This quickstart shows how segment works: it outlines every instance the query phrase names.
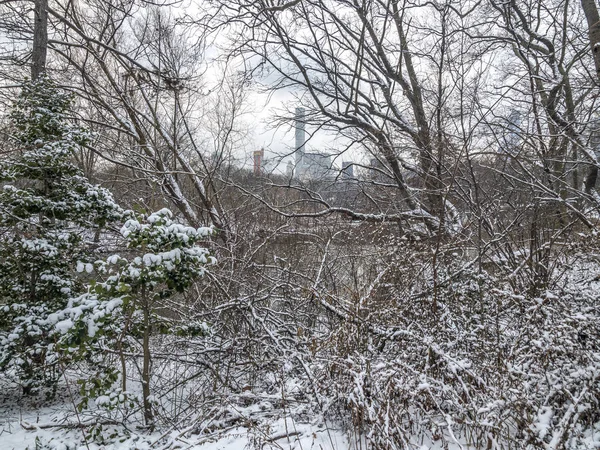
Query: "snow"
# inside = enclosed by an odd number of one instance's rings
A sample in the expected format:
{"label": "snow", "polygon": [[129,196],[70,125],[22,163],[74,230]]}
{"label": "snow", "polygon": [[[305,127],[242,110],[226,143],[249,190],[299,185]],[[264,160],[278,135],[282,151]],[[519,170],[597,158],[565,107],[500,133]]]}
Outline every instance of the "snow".
{"label": "snow", "polygon": [[542,440],[546,435],[551,426],[551,421],[553,417],[554,413],[552,407],[547,406],[540,409],[538,413],[537,422],[533,425],[533,429],[538,435]]}
{"label": "snow", "polygon": [[58,330],[63,334],[67,333],[74,325],[73,321],[71,319],[67,319],[56,323],[55,327]]}
{"label": "snow", "polygon": [[[36,428],[36,424],[25,421],[6,424],[0,438],[0,444],[3,450],[36,450],[36,442],[46,444],[48,449],[61,450],[138,450],[164,448],[185,448],[191,450],[233,450],[252,449],[257,442],[264,442],[263,446],[258,448],[288,450],[314,449],[323,450],[348,450],[352,448],[345,437],[338,431],[314,427],[309,425],[288,423],[288,432],[285,431],[286,427],[283,419],[272,424],[269,434],[243,427],[237,427],[222,433],[206,433],[202,436],[183,437],[179,431],[174,431],[161,438],[160,433],[148,434],[137,434],[122,438],[121,442],[114,442],[107,444],[99,444],[92,442],[82,443],[80,430],[74,432],[54,431],[40,428]],[[33,429],[27,431],[23,426]],[[430,449],[424,445],[423,450]]]}
{"label": "snow", "polygon": [[95,401],[96,405],[101,406],[110,404],[110,397],[106,396],[101,396],[97,398],[96,399]]}
{"label": "snow", "polygon": [[[92,450],[117,450],[168,449],[185,448],[191,450],[237,450],[257,448],[287,450],[317,449],[322,450],[354,450],[346,435],[337,427],[319,420],[312,422],[298,422],[283,410],[273,418],[249,425],[229,426],[212,418],[198,418],[190,424],[173,427],[152,432],[132,429],[128,431],[118,427],[105,426],[107,436],[115,431],[117,437],[100,444],[89,437],[85,438],[78,424],[94,423],[94,417],[86,414],[75,415],[67,390],[63,385],[62,398],[46,407],[38,408],[35,401],[14,403],[9,396],[16,393],[13,389],[0,404],[0,449],[5,450],[33,450],[44,444],[43,449]],[[242,423],[262,408],[255,404],[244,408],[232,409],[231,413]],[[110,395],[96,397],[94,404],[99,408],[105,407],[114,402]],[[89,432],[90,426],[84,426],[83,431]],[[71,423],[71,428],[60,427]]]}

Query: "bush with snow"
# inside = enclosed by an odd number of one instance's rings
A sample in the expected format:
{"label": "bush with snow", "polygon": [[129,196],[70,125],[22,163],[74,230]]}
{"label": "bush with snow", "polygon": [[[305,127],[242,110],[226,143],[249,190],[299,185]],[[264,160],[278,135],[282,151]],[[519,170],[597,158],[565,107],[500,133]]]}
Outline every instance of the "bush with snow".
{"label": "bush with snow", "polygon": [[0,243],[0,307],[3,313],[0,317],[0,370],[23,386],[26,392],[45,383],[52,384],[58,376],[57,367],[58,359],[46,320],[49,314],[65,306],[68,299],[81,293],[84,285],[73,269],[77,261],[90,261],[93,246],[88,240],[109,224],[123,217],[123,212],[107,190],[89,183],[72,161],[72,155],[89,139],[89,132],[71,123],[71,96],[61,91],[48,77],[41,77],[37,81],[26,83],[10,114],[15,151],[0,163],[0,229],[4,237]]}
{"label": "bush with snow", "polygon": [[[78,352],[96,363],[97,374],[82,382],[85,402],[101,395],[104,399],[104,391],[112,390],[117,379],[121,380],[124,393],[126,390],[126,365],[123,360],[124,351],[136,351],[135,339],[143,340],[141,352],[143,368],[140,374],[143,385],[143,400],[147,422],[151,422],[150,379],[151,350],[149,340],[153,333],[181,333],[175,321],[168,318],[173,315],[168,302],[205,274],[207,265],[214,264],[215,260],[206,248],[196,245],[212,235],[212,228],[206,227],[195,228],[182,225],[174,221],[169,209],[163,209],[147,216],[143,215],[127,220],[121,229],[125,256],[114,254],[103,260],[96,260],[93,265],[79,263],[76,270],[83,272],[93,271],[99,279],[90,284],[87,293],[69,300],[67,307],[49,316],[48,323],[53,326],[59,348],[64,352]],[[118,368],[113,364],[103,362],[106,353],[118,354],[123,363]]]}

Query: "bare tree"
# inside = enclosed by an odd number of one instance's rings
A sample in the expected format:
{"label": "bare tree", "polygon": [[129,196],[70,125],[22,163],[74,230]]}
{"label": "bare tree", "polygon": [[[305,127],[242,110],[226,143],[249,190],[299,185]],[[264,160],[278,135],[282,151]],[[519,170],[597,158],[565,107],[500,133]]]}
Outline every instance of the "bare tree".
{"label": "bare tree", "polygon": [[[423,221],[431,233],[445,232],[446,206],[447,150],[449,138],[445,111],[451,86],[447,82],[448,65],[459,31],[455,19],[473,13],[468,7],[461,8],[452,2],[430,4],[421,8],[424,16],[435,18],[429,23],[421,24],[407,3],[393,2],[330,2],[286,3],[284,12],[265,2],[228,2],[223,9],[226,22],[238,14],[245,26],[236,21],[231,29],[240,31],[233,44],[239,53],[247,56],[249,65],[256,63],[255,73],[263,67],[280,78],[272,85],[284,87],[291,86],[303,93],[302,102],[311,112],[308,120],[316,125],[346,135],[355,142],[368,143],[390,172],[394,185],[401,197],[406,211],[415,213],[416,221]],[[416,175],[420,181],[421,196],[407,181],[407,174]],[[413,154],[417,163],[413,165]]]}
{"label": "bare tree", "polygon": [[47,0],[35,0],[35,8],[33,46],[31,76],[32,80],[35,80],[45,71],[46,65],[48,38],[48,32],[47,28],[48,24],[48,4]]}
{"label": "bare tree", "polygon": [[[596,3],[590,0],[582,0],[581,3],[588,25],[590,46],[592,51],[597,78],[600,80],[600,17]],[[598,169],[597,165],[592,165],[585,179],[585,189],[587,193],[590,193],[596,186],[598,174]]]}
{"label": "bare tree", "polygon": [[[190,40],[178,32],[166,13],[151,10],[137,25],[127,22],[135,7],[135,3],[106,2],[98,3],[91,2],[85,15],[80,8],[58,3],[49,8],[50,16],[56,21],[53,38],[49,42],[56,60],[70,74],[75,74],[73,88],[87,108],[92,108],[96,115],[86,117],[90,122],[105,129],[104,138],[93,151],[132,170],[135,174],[159,186],[189,223],[199,225],[206,216],[220,231],[220,237],[227,241],[229,230],[217,197],[204,169],[205,149],[198,146],[188,108],[201,96],[201,47],[191,48]],[[198,203],[187,197],[183,184],[189,184]],[[112,145],[123,146],[126,156]]]}

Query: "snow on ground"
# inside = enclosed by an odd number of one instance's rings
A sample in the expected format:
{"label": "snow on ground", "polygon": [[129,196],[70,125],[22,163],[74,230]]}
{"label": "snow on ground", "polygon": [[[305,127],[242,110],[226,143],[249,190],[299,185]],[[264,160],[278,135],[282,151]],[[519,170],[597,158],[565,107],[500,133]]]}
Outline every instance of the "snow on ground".
{"label": "snow on ground", "polygon": [[[151,450],[183,449],[198,450],[273,449],[286,450],[350,450],[351,446],[342,431],[318,419],[311,423],[299,423],[283,411],[278,416],[256,423],[252,420],[241,420],[239,424],[227,425],[218,421],[204,420],[188,421],[187,426],[176,426],[169,429],[160,429],[151,433],[132,425],[126,429],[122,426],[104,425],[101,434],[107,438],[105,443],[100,444],[89,437],[90,427],[79,427],[79,423],[90,423],[92,415],[76,414],[67,390],[58,393],[56,400],[48,401],[42,398],[23,399],[17,388],[0,389],[0,450]],[[245,410],[236,411],[241,419],[250,418],[256,405],[251,405]]]}
{"label": "snow on ground", "polygon": [[235,428],[224,433],[212,434],[205,436],[179,436],[179,432],[173,432],[166,436],[157,433],[141,435],[137,434],[124,438],[122,442],[116,442],[102,445],[89,441],[86,447],[80,430],[25,429],[17,422],[3,425],[0,436],[0,447],[4,450],[37,450],[36,445],[46,444],[44,449],[61,450],[120,450],[179,449],[202,450],[269,449],[300,450],[316,449],[323,450],[346,450],[350,448],[346,439],[339,431],[316,428],[308,424],[298,424],[287,435],[282,423],[273,424],[271,435],[263,435],[255,430],[242,427]]}
{"label": "snow on ground", "polygon": [[[91,440],[86,441],[81,429],[47,428],[62,422],[66,419],[69,423],[73,423],[73,414],[68,404],[57,404],[37,410],[16,410],[8,408],[3,403],[0,407],[0,450],[172,450],[176,449],[203,450],[354,450],[370,448],[364,439],[346,436],[339,428],[321,423],[299,423],[288,417],[284,417],[256,426],[227,427],[215,430],[198,432],[197,426],[190,427],[186,430],[177,429],[147,433],[140,430],[131,430],[130,436],[116,437],[111,443],[100,444]],[[415,439],[411,442],[413,450],[476,450],[464,442],[432,441],[419,439]],[[114,427],[115,431],[124,429]]]}
{"label": "snow on ground", "polygon": [[[4,450],[33,450],[45,443],[44,449],[63,450],[115,450],[178,449],[205,450],[265,449],[306,450],[310,449],[329,450],[346,450],[350,448],[346,439],[340,431],[321,428],[308,424],[294,424],[293,429],[286,432],[284,419],[270,425],[270,434],[254,429],[239,427],[223,432],[198,435],[182,436],[179,431],[174,431],[166,435],[158,433],[146,434],[135,434],[116,442],[102,445],[89,441],[87,447],[80,430],[41,429],[32,424],[16,421],[3,423],[0,430],[0,448]],[[43,414],[39,414],[43,420]]]}
{"label": "snow on ground", "polygon": [[[312,423],[298,422],[282,411],[280,415],[262,422],[235,426],[227,425],[222,421],[201,420],[188,422],[187,427],[176,427],[150,432],[131,426],[126,430],[121,426],[104,426],[103,436],[111,436],[106,443],[101,444],[85,436],[90,432],[89,427],[62,428],[57,426],[63,424],[77,425],[80,421],[87,422],[91,416],[76,415],[67,393],[59,393],[56,401],[48,402],[42,399],[23,401],[16,389],[0,390],[0,450],[173,450],[177,449],[202,450],[354,450],[370,448],[364,439],[346,435],[339,427],[315,417]],[[474,450],[463,442],[434,442],[415,439],[411,442],[413,450]],[[248,409],[237,411],[241,417],[250,417],[256,405],[250,405]]]}

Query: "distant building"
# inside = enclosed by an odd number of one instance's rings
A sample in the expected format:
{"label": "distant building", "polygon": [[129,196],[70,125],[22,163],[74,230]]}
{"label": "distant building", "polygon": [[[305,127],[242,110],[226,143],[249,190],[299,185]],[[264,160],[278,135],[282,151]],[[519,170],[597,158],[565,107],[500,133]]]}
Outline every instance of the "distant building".
{"label": "distant building", "polygon": [[514,109],[510,114],[507,120],[507,126],[502,136],[499,151],[499,153],[504,153],[513,154],[518,152],[518,148],[521,141],[521,126],[522,118],[520,112]]}
{"label": "distant building", "polygon": [[369,179],[373,181],[382,182],[390,181],[388,175],[389,171],[382,161],[378,158],[371,158],[369,163],[370,169]]}
{"label": "distant building", "polygon": [[354,165],[352,161],[343,161],[342,164],[342,179],[346,179],[346,180],[355,178],[354,177]]}
{"label": "distant building", "polygon": [[333,174],[331,163],[331,155],[315,152],[311,153],[303,153],[301,163],[299,169],[299,177],[312,180],[320,180],[332,178]]}
{"label": "distant building", "polygon": [[306,143],[305,130],[306,120],[305,109],[297,106],[295,113],[295,144],[296,164],[298,165],[301,160],[303,155],[305,151],[305,141]]}
{"label": "distant building", "polygon": [[305,152],[306,140],[306,133],[305,129],[306,121],[305,108],[297,107],[295,117],[295,139],[294,164],[292,172],[294,178],[308,180],[321,180],[334,178],[332,167],[331,155],[319,152]]}
{"label": "distant building", "polygon": [[253,152],[253,163],[254,163],[253,167],[254,175],[258,176],[262,175],[264,167],[265,160],[264,159],[264,148],[261,148],[261,149]]}

